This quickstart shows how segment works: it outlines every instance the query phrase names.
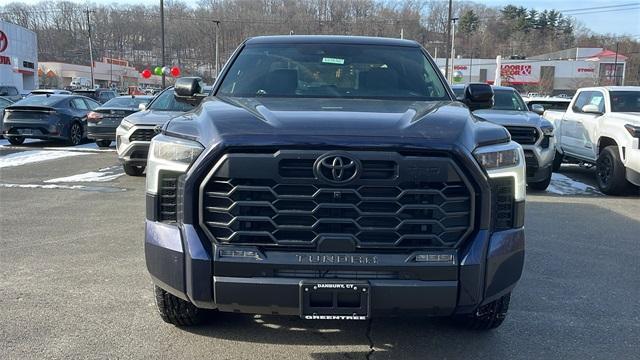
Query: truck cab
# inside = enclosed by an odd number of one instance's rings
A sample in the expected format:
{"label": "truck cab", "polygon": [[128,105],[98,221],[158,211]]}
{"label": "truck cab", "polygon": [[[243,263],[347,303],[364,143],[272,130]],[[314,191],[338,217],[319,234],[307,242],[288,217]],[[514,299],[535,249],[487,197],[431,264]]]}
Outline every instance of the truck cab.
{"label": "truck cab", "polygon": [[556,156],[559,165],[561,160],[578,161],[596,165],[598,187],[606,194],[623,194],[640,185],[640,87],[610,86],[612,87],[594,87],[578,89],[567,110],[561,118],[555,120],[557,128],[558,152]]}

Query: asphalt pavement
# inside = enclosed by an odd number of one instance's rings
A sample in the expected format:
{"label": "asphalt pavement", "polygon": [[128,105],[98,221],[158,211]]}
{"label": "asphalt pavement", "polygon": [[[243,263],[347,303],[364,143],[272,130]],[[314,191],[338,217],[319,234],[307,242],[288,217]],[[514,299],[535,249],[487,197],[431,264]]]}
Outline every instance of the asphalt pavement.
{"label": "asphalt pavement", "polygon": [[0,359],[61,358],[296,359],[633,359],[640,353],[640,196],[610,197],[600,194],[595,187],[592,170],[569,165],[556,175],[548,192],[529,192],[526,213],[527,254],[524,275],[513,294],[509,314],[503,326],[491,332],[464,331],[439,318],[377,318],[367,322],[310,322],[291,317],[216,314],[209,325],[184,329],[165,324],[156,313],[150,279],[146,271],[143,252],[144,178],[124,176],[113,149],[99,152],[93,143],[71,148],[36,141],[16,148],[0,139]]}

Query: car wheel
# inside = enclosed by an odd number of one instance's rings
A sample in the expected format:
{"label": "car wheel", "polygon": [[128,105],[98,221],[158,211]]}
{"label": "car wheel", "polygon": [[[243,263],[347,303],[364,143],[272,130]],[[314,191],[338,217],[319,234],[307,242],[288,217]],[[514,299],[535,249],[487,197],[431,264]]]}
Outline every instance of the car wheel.
{"label": "car wheel", "polygon": [[198,308],[191,303],[175,296],[156,286],[154,286],[155,300],[157,308],[161,317],[166,322],[178,326],[191,326],[203,323],[205,320],[206,311]]}
{"label": "car wheel", "polygon": [[20,145],[24,143],[25,139],[25,137],[23,136],[8,136],[7,139],[11,145]]}
{"label": "car wheel", "polygon": [[78,122],[73,122],[69,131],[69,137],[67,141],[68,144],[72,146],[76,146],[81,144],[83,139],[83,130],[82,125]]}
{"label": "car wheel", "polygon": [[145,168],[145,166],[138,166],[134,165],[124,164],[123,167],[125,174],[129,175],[130,176],[139,176],[143,175]]}
{"label": "car wheel", "polygon": [[626,180],[625,173],[625,168],[620,158],[619,151],[617,146],[606,146],[601,152],[596,163],[596,179],[600,190],[607,195],[623,195],[631,191],[634,186]]}
{"label": "car wheel", "polygon": [[556,149],[555,156],[553,162],[552,168],[553,172],[558,172],[563,162],[564,155],[559,152]]}
{"label": "car wheel", "polygon": [[507,314],[510,301],[510,293],[488,304],[484,305],[479,308],[473,314],[455,316],[454,319],[457,324],[466,328],[476,330],[490,330],[499,327],[505,319]]}
{"label": "car wheel", "polygon": [[549,173],[547,177],[543,180],[538,182],[528,182],[527,185],[532,189],[538,191],[542,191],[546,190],[550,183],[552,178],[552,173],[550,170]]}
{"label": "car wheel", "polygon": [[112,141],[110,140],[96,140],[96,143],[98,147],[102,148],[106,148],[110,146]]}

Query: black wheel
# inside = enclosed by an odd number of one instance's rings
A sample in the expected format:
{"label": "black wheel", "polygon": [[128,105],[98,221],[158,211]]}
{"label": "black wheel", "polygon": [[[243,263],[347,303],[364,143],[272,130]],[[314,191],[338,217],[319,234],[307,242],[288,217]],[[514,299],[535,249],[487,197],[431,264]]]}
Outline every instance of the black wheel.
{"label": "black wheel", "polygon": [[102,148],[106,148],[110,146],[112,141],[110,140],[96,140],[96,143],[98,147]]}
{"label": "black wheel", "polygon": [[475,313],[466,315],[461,315],[454,318],[457,324],[470,329],[477,330],[490,330],[499,327],[505,319],[507,314],[510,301],[510,293],[496,300],[477,309]]}
{"label": "black wheel", "polygon": [[8,136],[7,139],[11,145],[20,145],[24,143],[25,139],[25,137],[23,136]]}
{"label": "black wheel", "polygon": [[175,296],[156,286],[154,286],[156,306],[162,319],[166,322],[178,326],[191,326],[200,324],[204,322],[206,313],[205,311],[196,307],[189,302]]}
{"label": "black wheel", "polygon": [[145,166],[139,166],[127,164],[124,164],[123,167],[125,174],[129,175],[130,176],[139,176],[143,175],[145,168]]}
{"label": "black wheel", "polygon": [[550,170],[549,173],[547,177],[543,180],[538,182],[528,182],[527,185],[532,189],[538,191],[542,191],[546,190],[550,183],[552,178],[552,173]]}
{"label": "black wheel", "polygon": [[69,132],[69,137],[67,141],[68,144],[72,146],[76,146],[81,144],[83,139],[83,130],[82,125],[78,122],[77,121],[72,123]]}
{"label": "black wheel", "polygon": [[562,164],[564,156],[564,155],[556,151],[555,154],[552,167],[553,172],[557,172],[560,168]]}
{"label": "black wheel", "polygon": [[619,151],[617,146],[606,146],[601,152],[596,163],[596,179],[600,190],[607,195],[622,195],[631,191],[634,186],[626,180],[625,173],[625,168],[620,158]]}

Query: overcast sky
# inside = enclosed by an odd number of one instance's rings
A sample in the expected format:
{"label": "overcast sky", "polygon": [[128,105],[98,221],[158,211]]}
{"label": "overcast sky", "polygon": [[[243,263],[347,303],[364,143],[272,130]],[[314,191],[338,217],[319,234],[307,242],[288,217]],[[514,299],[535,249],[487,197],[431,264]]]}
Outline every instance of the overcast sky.
{"label": "overcast sky", "polygon": [[[509,4],[542,10],[547,9],[570,10],[576,15],[571,15],[581,22],[588,28],[597,33],[611,33],[621,35],[630,35],[640,38],[640,0],[534,0],[476,0],[476,2],[491,6],[504,6]],[[143,4],[148,5],[159,4],[159,0],[94,0],[90,3],[107,4],[121,3],[130,4]],[[16,2],[31,3],[36,3],[43,0],[24,0]],[[196,4],[198,0],[183,0],[188,4]],[[88,1],[72,0],[76,2],[85,3]],[[590,10],[588,8],[601,8]],[[630,6],[619,6],[621,5],[632,5]],[[567,11],[567,15],[572,13]]]}

